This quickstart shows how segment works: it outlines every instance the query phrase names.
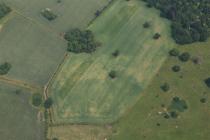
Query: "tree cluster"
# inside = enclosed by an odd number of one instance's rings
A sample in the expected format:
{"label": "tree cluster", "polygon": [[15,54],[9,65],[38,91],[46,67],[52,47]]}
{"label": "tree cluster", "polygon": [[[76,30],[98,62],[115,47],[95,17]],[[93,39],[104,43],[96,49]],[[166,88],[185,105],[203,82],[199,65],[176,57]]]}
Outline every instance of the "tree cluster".
{"label": "tree cluster", "polygon": [[172,26],[171,24],[172,32],[172,36],[177,43],[180,44],[187,44],[200,41],[206,41],[209,35],[208,31],[210,27],[210,1],[208,0],[142,0],[146,2],[147,2],[148,7],[154,7],[160,10],[161,12],[161,16],[166,18],[172,21]]}
{"label": "tree cluster", "polygon": [[6,15],[11,12],[11,8],[5,4],[3,3],[1,3],[0,6],[0,19],[4,17]]}
{"label": "tree cluster", "polygon": [[73,29],[67,32],[66,32],[64,37],[68,42],[68,48],[67,50],[71,52],[77,53],[81,53],[85,52],[86,53],[91,53],[95,51],[98,46],[100,46],[100,44],[99,43],[95,41],[93,33],[89,30],[82,31],[76,28],[77,29]]}

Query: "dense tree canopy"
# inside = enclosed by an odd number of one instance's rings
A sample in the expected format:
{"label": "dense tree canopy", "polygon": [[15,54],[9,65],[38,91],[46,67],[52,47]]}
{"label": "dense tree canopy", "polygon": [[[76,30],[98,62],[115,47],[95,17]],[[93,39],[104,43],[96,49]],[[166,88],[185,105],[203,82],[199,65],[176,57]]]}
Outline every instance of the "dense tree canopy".
{"label": "dense tree canopy", "polygon": [[161,12],[161,16],[166,18],[172,21],[172,27],[171,25],[172,31],[172,36],[178,44],[186,44],[195,42],[200,41],[206,41],[209,35],[208,31],[210,27],[210,1],[208,0],[142,0],[146,2],[147,2],[149,7],[154,7],[160,10]]}
{"label": "dense tree canopy", "polygon": [[10,12],[11,12],[11,8],[9,7],[5,4],[4,3],[0,3],[0,19],[4,17],[4,16]]}
{"label": "dense tree canopy", "polygon": [[94,40],[94,36],[92,32],[89,30],[82,31],[76,28],[77,29],[73,29],[67,32],[66,31],[65,38],[68,42],[68,51],[76,53],[84,53],[82,52],[89,53],[94,52],[99,45],[99,43],[98,43]]}

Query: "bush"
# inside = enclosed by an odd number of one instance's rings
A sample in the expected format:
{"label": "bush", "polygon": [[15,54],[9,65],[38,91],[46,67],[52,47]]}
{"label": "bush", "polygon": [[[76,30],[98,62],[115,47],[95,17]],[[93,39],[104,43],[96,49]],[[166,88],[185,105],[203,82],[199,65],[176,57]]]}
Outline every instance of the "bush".
{"label": "bush", "polygon": [[168,83],[165,83],[159,87],[165,92],[166,92],[170,90],[170,87]]}
{"label": "bush", "polygon": [[145,22],[143,25],[144,28],[149,28],[150,27],[150,23],[149,22]]}
{"label": "bush", "polygon": [[153,37],[153,39],[157,39],[156,40],[160,38],[161,36],[159,33],[155,33]]}
{"label": "bush", "polygon": [[119,50],[117,50],[113,52],[112,55],[115,57],[119,56]]}
{"label": "bush", "polygon": [[87,53],[91,53],[95,51],[98,46],[100,46],[100,44],[96,42],[95,42],[93,33],[90,30],[82,31],[76,28],[77,29],[73,29],[67,32],[66,32],[64,37],[68,42],[68,46],[67,50],[71,52],[78,53],[83,53],[83,52]]}
{"label": "bush", "polygon": [[54,14],[50,9],[47,8],[45,9],[41,12],[41,15],[50,21],[55,20],[57,17],[58,16]]}
{"label": "bush", "polygon": [[47,110],[48,109],[52,106],[53,102],[54,101],[50,98],[49,97],[46,101],[45,99],[44,106]]}
{"label": "bush", "polygon": [[7,62],[6,62],[0,65],[0,75],[6,75],[9,71],[11,68],[11,64]]}
{"label": "bush", "polygon": [[190,54],[187,52],[182,53],[179,57],[180,61],[185,62],[187,62],[190,58]]}
{"label": "bush", "polygon": [[180,66],[176,65],[172,67],[172,70],[175,72],[179,72],[181,70]]}
{"label": "bush", "polygon": [[170,49],[169,54],[171,56],[175,56],[173,57],[179,56],[179,50],[175,48],[171,50]]}
{"label": "bush", "polygon": [[41,105],[42,103],[42,95],[38,93],[36,93],[32,95],[32,104],[37,107]]}
{"label": "bush", "polygon": [[207,99],[206,101],[206,98],[201,98],[200,101],[202,103],[206,103]]}
{"label": "bush", "polygon": [[0,19],[4,17],[6,15],[11,12],[11,8],[6,5],[7,4],[1,3],[0,6]]}
{"label": "bush", "polygon": [[210,77],[204,80],[204,81],[206,85],[210,88]]}
{"label": "bush", "polygon": [[175,111],[171,111],[170,114],[171,118],[176,119],[178,117],[178,113]]}
{"label": "bush", "polygon": [[116,71],[113,70],[109,72],[109,77],[113,79],[116,78],[117,74],[116,75]]}

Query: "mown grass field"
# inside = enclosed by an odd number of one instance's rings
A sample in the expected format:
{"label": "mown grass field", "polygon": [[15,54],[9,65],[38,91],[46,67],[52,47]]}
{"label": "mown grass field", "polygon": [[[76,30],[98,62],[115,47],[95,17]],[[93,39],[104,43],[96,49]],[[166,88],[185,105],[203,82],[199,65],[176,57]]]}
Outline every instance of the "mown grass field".
{"label": "mown grass field", "polygon": [[[97,10],[102,8],[103,6],[107,4],[109,0],[61,0],[61,3],[58,3],[57,0],[5,0],[0,0],[5,2],[12,6],[13,8],[25,16],[30,18],[43,25],[47,27],[47,28],[51,27],[50,28],[58,33],[67,31],[69,28],[73,28],[78,27],[83,28],[87,27],[87,23],[93,19],[95,15],[94,15]],[[58,17],[57,19],[51,22],[48,21],[41,16],[40,12],[46,8],[50,8]]]}
{"label": "mown grass field", "polygon": [[0,123],[1,121],[0,130],[0,136],[2,140],[44,140],[44,135],[43,130],[44,132],[43,124],[37,120],[37,110],[36,110],[29,104],[29,100],[30,94],[28,91],[23,91],[23,90],[18,94],[17,95],[15,91],[20,89],[16,87],[13,87],[0,83]]}
{"label": "mown grass field", "polygon": [[112,132],[112,131],[111,127],[100,126],[84,125],[65,125],[67,126],[63,126],[49,127],[48,132],[48,138],[59,138],[59,140],[104,140],[104,139],[109,137],[109,136]]}
{"label": "mown grass field", "polygon": [[[147,9],[144,3],[134,0],[129,2],[118,0],[105,11],[88,29],[93,31],[98,41],[102,43],[102,47],[98,48],[96,52],[90,55],[86,54],[71,54],[57,76],[50,90],[51,95],[54,101],[54,119],[55,123],[102,123],[113,122],[123,114],[127,109],[133,105],[141,94],[142,90],[146,88],[149,82],[159,69],[166,58],[168,50],[174,45],[170,37],[169,22],[160,18],[156,10]],[[108,73],[112,70],[117,70],[117,79],[110,79]],[[151,22],[152,26],[148,29],[144,29],[143,24],[147,21]],[[161,33],[161,38],[158,40],[154,40],[153,35],[157,32]],[[116,59],[111,55],[115,50],[119,50],[120,54]]]}
{"label": "mown grass field", "polygon": [[[114,129],[115,132],[110,140],[125,140],[129,139],[136,140],[178,140],[205,140],[210,139],[210,135],[209,131],[210,127],[210,95],[209,93],[210,89],[204,84],[204,80],[210,76],[210,59],[209,50],[210,40],[205,43],[196,43],[191,45],[181,46],[178,47],[181,52],[185,52],[186,51],[190,53],[192,57],[198,57],[200,60],[200,64],[195,64],[191,61],[185,63],[181,62],[176,58],[170,57],[163,66],[155,77],[153,81],[150,85],[142,94],[143,95],[135,106],[127,112],[127,114],[115,124]],[[188,104],[188,108],[184,113],[179,113],[180,117],[176,119],[166,119],[162,116],[158,115],[158,112],[163,112],[163,107],[162,109],[161,104],[165,104],[166,108],[169,105],[171,100],[174,96],[178,96],[185,100]],[[160,89],[160,85],[165,82],[169,83],[171,88],[169,92],[165,93]],[[176,64],[181,65],[181,71],[177,73],[172,72],[171,67],[175,65]],[[208,101],[205,103],[201,103],[199,99],[204,98]],[[156,126],[158,122],[161,126]]]}
{"label": "mown grass field", "polygon": [[[10,16],[7,22],[2,25],[0,32],[0,63],[9,62],[12,66],[11,70],[7,76],[11,78],[25,81],[34,84],[41,85],[41,86],[45,84],[63,58],[63,56],[66,50],[66,42],[61,39],[57,36],[52,34],[38,25],[25,18],[24,17],[13,12]],[[7,20],[6,16],[4,20]]]}

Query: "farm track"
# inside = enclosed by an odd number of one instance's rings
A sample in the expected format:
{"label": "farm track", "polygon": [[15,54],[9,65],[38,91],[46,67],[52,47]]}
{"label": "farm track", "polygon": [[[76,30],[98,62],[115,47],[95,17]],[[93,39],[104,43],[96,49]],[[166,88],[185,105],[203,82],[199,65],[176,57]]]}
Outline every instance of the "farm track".
{"label": "farm track", "polygon": [[26,82],[15,79],[9,78],[5,76],[0,76],[0,81],[8,84],[20,87],[27,89],[28,89],[33,92],[41,91],[42,89],[42,87],[32,84],[30,84]]}

